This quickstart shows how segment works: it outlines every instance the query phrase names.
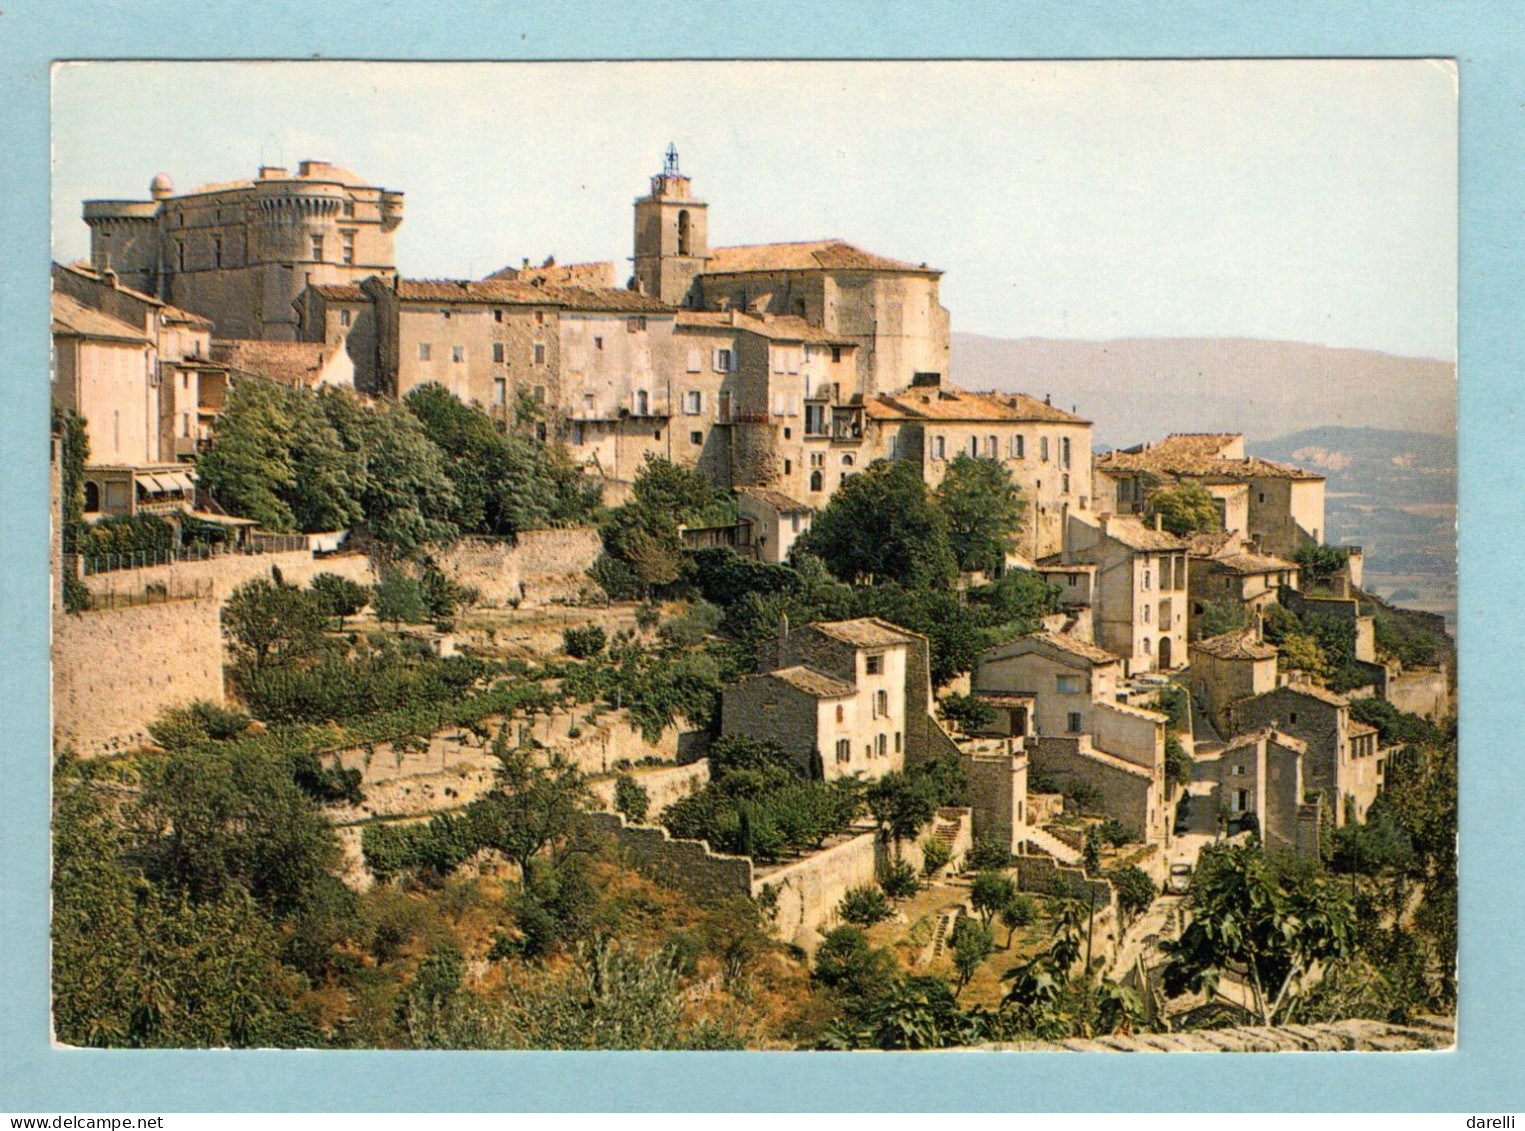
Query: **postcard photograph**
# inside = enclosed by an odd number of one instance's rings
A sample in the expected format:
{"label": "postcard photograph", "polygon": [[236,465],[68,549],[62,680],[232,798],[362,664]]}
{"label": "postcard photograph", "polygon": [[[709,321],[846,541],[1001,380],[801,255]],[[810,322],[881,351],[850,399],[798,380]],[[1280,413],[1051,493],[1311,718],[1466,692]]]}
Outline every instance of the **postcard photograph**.
{"label": "postcard photograph", "polygon": [[1457,1025],[1457,66],[1446,59],[1062,62],[65,62],[54,65],[51,439],[53,736],[52,1025],[57,1045],[112,1048],[1303,1051],[1450,1049]]}

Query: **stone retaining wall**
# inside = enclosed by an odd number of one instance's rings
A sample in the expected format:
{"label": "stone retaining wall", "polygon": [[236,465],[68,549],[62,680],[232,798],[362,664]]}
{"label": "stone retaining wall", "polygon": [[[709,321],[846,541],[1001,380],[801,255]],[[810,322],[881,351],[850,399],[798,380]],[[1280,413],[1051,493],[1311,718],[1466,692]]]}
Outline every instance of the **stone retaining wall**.
{"label": "stone retaining wall", "polygon": [[334,573],[368,585],[376,580],[369,558],[362,554],[339,554],[317,557],[308,549],[262,554],[226,554],[207,559],[85,575],[82,579],[87,588],[95,595],[135,595],[143,593],[149,586],[161,587],[172,597],[184,594],[203,594],[210,585],[211,596],[224,599],[241,584],[254,578],[270,578],[272,568],[278,569],[285,581],[303,586],[320,573]]}
{"label": "stone retaining wall", "polygon": [[586,574],[602,552],[602,542],[596,529],[589,527],[526,531],[513,540],[466,537],[437,559],[440,566],[455,582],[477,588],[485,606],[533,605],[576,599],[585,590],[597,588]]}
{"label": "stone retaining wall", "polygon": [[665,828],[628,824],[622,815],[615,813],[587,813],[585,819],[589,826],[612,840],[614,848],[631,867],[657,882],[682,890],[699,899],[710,900],[751,896],[753,891],[753,865],[750,858],[713,853],[703,841],[673,839]]}
{"label": "stone retaining wall", "polygon": [[[706,758],[692,763],[672,766],[634,766],[627,772],[647,793],[649,806],[646,819],[655,820],[672,803],[703,788],[710,779],[709,764]],[[590,789],[607,810],[613,811],[617,779],[612,777],[591,783]]]}

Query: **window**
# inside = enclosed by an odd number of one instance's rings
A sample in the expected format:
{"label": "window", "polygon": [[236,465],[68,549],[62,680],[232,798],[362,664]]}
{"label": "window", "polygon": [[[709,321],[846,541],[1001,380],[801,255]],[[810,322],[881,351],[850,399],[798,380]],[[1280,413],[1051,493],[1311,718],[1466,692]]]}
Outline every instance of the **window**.
{"label": "window", "polygon": [[352,323],[352,312],[349,310],[341,310],[339,316],[339,320],[341,327],[350,327]]}
{"label": "window", "polygon": [[1143,570],[1142,583],[1142,587],[1145,591],[1151,588],[1152,575],[1150,570],[1147,568]]}
{"label": "window", "polygon": [[418,359],[421,361],[431,361],[432,349],[431,343],[425,342],[420,342],[418,348]]}
{"label": "window", "polygon": [[1233,791],[1231,801],[1231,808],[1234,813],[1239,814],[1243,814],[1248,809],[1248,791],[1242,789]]}
{"label": "window", "polygon": [[540,366],[545,364],[545,346],[542,344],[535,344],[533,352],[533,361],[535,365]]}
{"label": "window", "polygon": [[1243,764],[1232,766],[1230,772],[1231,776],[1246,776],[1246,768]]}
{"label": "window", "polygon": [[811,468],[824,468],[825,453],[811,453],[809,458]]}
{"label": "window", "polygon": [[689,349],[687,357],[687,372],[692,373],[696,373],[701,372],[701,351],[697,349]]}
{"label": "window", "polygon": [[595,350],[601,352],[604,348],[604,340],[602,336],[597,336],[594,338]]}
{"label": "window", "polygon": [[792,438],[792,429],[786,426],[783,430],[783,439],[788,440]]}
{"label": "window", "polygon": [[1289,722],[1295,725],[1298,721],[1298,716],[1297,712],[1291,712],[1289,715]]}
{"label": "window", "polygon": [[1079,733],[1082,729],[1082,717],[1080,712],[1069,712],[1067,715],[1067,731],[1070,733]]}
{"label": "window", "polygon": [[694,445],[702,445],[703,441],[703,433],[698,431],[694,431],[690,433],[690,442]]}
{"label": "window", "polygon": [[1070,438],[1066,437],[1060,439],[1060,463],[1062,467],[1068,468],[1071,464],[1071,442]]}
{"label": "window", "polygon": [[1146,604],[1142,606],[1142,622],[1146,624],[1150,623],[1150,606]]}
{"label": "window", "polygon": [[1049,459],[1049,438],[1045,436],[1040,438],[1040,460],[1046,463]]}
{"label": "window", "polygon": [[875,717],[882,717],[887,716],[889,712],[888,691],[882,689],[876,692],[875,701]]}
{"label": "window", "polygon": [[978,458],[979,454],[979,441],[977,436],[971,436],[969,440],[969,455],[973,458]]}
{"label": "window", "polygon": [[823,404],[805,404],[805,432],[806,436],[817,435],[824,435],[828,434],[827,413],[827,406]]}
{"label": "window", "polygon": [[461,363],[465,361],[465,346],[457,344],[452,346],[451,355],[452,363]]}
{"label": "window", "polygon": [[353,201],[344,201],[341,210],[343,216],[350,217],[354,216],[355,212],[355,207]]}
{"label": "window", "polygon": [[503,363],[506,357],[505,344],[500,342],[493,343],[492,352],[492,359],[494,363]]}
{"label": "window", "polygon": [[1082,689],[1081,677],[1074,675],[1058,675],[1056,679],[1056,688],[1059,693],[1068,694],[1080,693]]}
{"label": "window", "polygon": [[497,323],[502,323],[504,318],[504,312],[500,309],[495,309],[493,312],[494,321]]}
{"label": "window", "polygon": [[1061,489],[1062,493],[1067,494],[1070,492],[1070,477],[1068,473],[1064,473],[1061,478]]}
{"label": "window", "polygon": [[185,271],[185,263],[186,259],[185,252],[185,242],[177,242],[176,246],[177,252],[177,262],[179,271]]}
{"label": "window", "polygon": [[545,311],[535,311],[534,320],[536,325],[544,325]]}
{"label": "window", "polygon": [[844,453],[841,458],[841,465],[844,467],[851,467],[855,466],[855,461],[854,456],[850,453]]}
{"label": "window", "polygon": [[310,237],[311,245],[311,256],[312,260],[320,262],[323,260],[323,236],[319,235],[314,235]]}
{"label": "window", "polygon": [[714,351],[713,367],[716,372],[731,372],[733,368],[733,351],[729,349],[718,349]]}
{"label": "window", "polygon": [[221,268],[223,264],[222,259],[222,239],[213,237],[213,266],[216,268]]}
{"label": "window", "polygon": [[351,231],[341,232],[341,258],[343,263],[351,265],[355,264],[355,233]]}
{"label": "window", "polygon": [[934,459],[941,460],[945,459],[945,438],[939,435],[933,437],[932,446]]}
{"label": "window", "polygon": [[801,518],[799,514],[795,513],[790,516],[791,532],[797,534],[801,531]]}
{"label": "window", "polygon": [[630,317],[627,321],[627,331],[633,333],[647,329],[645,316],[638,316],[636,317]]}
{"label": "window", "polygon": [[902,733],[897,731],[894,735],[894,741],[895,751],[897,754],[902,752]]}
{"label": "window", "polygon": [[835,713],[836,715],[836,722],[841,725],[845,720],[845,707],[840,703],[836,705]]}
{"label": "window", "polygon": [[813,493],[820,493],[823,489],[823,475],[821,471],[817,470],[811,472],[809,479],[809,490]]}
{"label": "window", "polygon": [[888,752],[888,740],[886,734],[880,734],[876,736],[876,752],[877,756],[882,757],[886,756]]}
{"label": "window", "polygon": [[685,209],[678,212],[677,223],[677,235],[678,239],[677,254],[686,256],[690,254],[691,238],[691,224],[689,211]]}
{"label": "window", "polygon": [[998,438],[994,435],[987,436],[986,454],[988,458],[993,459],[998,458]]}
{"label": "window", "polygon": [[494,398],[497,405],[502,406],[506,404],[507,383],[506,378],[500,377],[494,378]]}
{"label": "window", "polygon": [[1012,458],[1019,459],[1025,458],[1025,448],[1024,437],[1020,435],[1014,435],[1011,440],[1011,454]]}
{"label": "window", "polygon": [[888,442],[888,458],[893,459],[898,458],[898,434],[890,436]]}
{"label": "window", "polygon": [[786,459],[784,461],[784,475],[790,475],[792,472],[792,460]]}
{"label": "window", "polygon": [[640,416],[645,416],[649,415],[649,392],[643,389],[636,392],[636,414]]}
{"label": "window", "polygon": [[836,758],[839,763],[845,763],[849,762],[851,757],[849,739],[839,739],[836,745]]}
{"label": "window", "polygon": [[703,396],[702,391],[686,391],[683,395],[684,414],[689,415],[698,415],[702,412]]}
{"label": "window", "polygon": [[865,658],[865,666],[866,674],[871,675],[878,675],[882,673],[883,667],[883,659],[882,655],[872,655]]}
{"label": "window", "polygon": [[1258,502],[1263,504],[1265,501],[1265,496],[1264,492],[1258,492]]}

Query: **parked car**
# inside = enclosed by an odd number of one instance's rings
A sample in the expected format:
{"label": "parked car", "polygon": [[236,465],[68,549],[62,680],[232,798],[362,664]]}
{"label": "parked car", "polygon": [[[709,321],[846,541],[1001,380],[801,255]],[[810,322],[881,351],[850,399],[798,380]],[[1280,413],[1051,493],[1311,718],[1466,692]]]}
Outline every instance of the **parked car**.
{"label": "parked car", "polygon": [[1165,886],[1166,894],[1186,894],[1190,886],[1192,871],[1192,866],[1184,862],[1177,862],[1170,866]]}

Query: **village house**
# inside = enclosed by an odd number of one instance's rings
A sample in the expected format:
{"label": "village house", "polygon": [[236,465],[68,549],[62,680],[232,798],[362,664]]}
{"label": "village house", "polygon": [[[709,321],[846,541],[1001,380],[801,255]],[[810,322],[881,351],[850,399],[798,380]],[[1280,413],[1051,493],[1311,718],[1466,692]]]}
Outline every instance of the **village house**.
{"label": "village house", "polygon": [[1241,532],[1221,531],[1204,534],[1193,534],[1188,539],[1189,634],[1195,638],[1199,621],[1212,605],[1227,605],[1235,609],[1242,623],[1253,624],[1266,607],[1279,602],[1283,588],[1297,589],[1299,581],[1298,564],[1283,558],[1255,552]]}
{"label": "village house", "polygon": [[1162,530],[1157,522],[1149,527],[1135,517],[1115,514],[1091,515],[1070,514],[1064,550],[1038,563],[1046,579],[1063,578],[1062,601],[1079,603],[1078,598],[1088,595],[1096,644],[1127,661],[1129,675],[1177,669],[1186,660],[1188,572],[1185,541]]}
{"label": "village house", "polygon": [[1242,831],[1252,816],[1259,835],[1270,850],[1294,851],[1313,860],[1319,857],[1319,820],[1322,806],[1316,794],[1311,802],[1305,795],[1304,762],[1308,747],[1304,741],[1267,726],[1235,737],[1223,750],[1216,761],[1226,832]]}
{"label": "village house", "polygon": [[1094,459],[1096,510],[1106,513],[1143,515],[1152,491],[1191,482],[1201,486],[1217,501],[1223,528],[1244,533],[1257,545],[1260,553],[1291,559],[1302,546],[1322,544],[1325,527],[1324,502],[1325,481],[1322,476],[1293,466],[1246,456],[1242,434],[1173,434],[1156,443],[1104,453]]}
{"label": "village house", "polygon": [[780,636],[775,668],[733,684],[723,692],[722,732],[778,742],[814,775],[827,781],[857,775],[875,779],[926,756],[931,730],[939,725],[929,715],[931,696],[926,639],[875,617],[816,624]]}
{"label": "village house", "polygon": [[281,167],[262,166],[256,179],[214,184],[177,194],[168,174],[154,176],[147,201],[95,200],[84,202],[83,217],[91,232],[90,264],[97,270],[113,270],[127,287],[212,320],[219,337],[295,341],[299,335],[296,300],[309,285],[352,284],[372,276],[396,273],[393,235],[403,218],[403,194],[372,186],[351,171],[324,161],[304,160],[294,174]]}
{"label": "village house", "polygon": [[1191,642],[1189,673],[1193,700],[1220,733],[1229,733],[1232,725],[1231,709],[1236,703],[1274,690],[1278,685],[1278,650],[1260,639],[1254,629],[1242,629]]}
{"label": "village house", "polygon": [[750,552],[761,561],[772,563],[787,562],[796,541],[809,530],[813,511],[808,504],[793,499],[781,492],[765,488],[739,487],[737,491],[737,510],[740,521],[750,524]]}
{"label": "village house", "polygon": [[1105,812],[1153,843],[1167,839],[1165,784],[1165,715],[1117,701],[1125,673],[1122,658],[1073,637],[1038,631],[982,654],[972,680],[973,694],[996,710],[1011,735],[1024,736],[1030,772],[1049,776],[1061,785],[1083,781],[1097,789]]}
{"label": "village house", "polygon": [[[1235,735],[1270,726],[1305,743],[1304,780],[1307,792],[1319,792],[1337,827],[1363,818],[1384,783],[1388,751],[1378,749],[1373,730],[1350,718],[1348,698],[1307,683],[1293,683],[1233,704],[1229,710]],[[1359,727],[1360,744],[1352,744],[1352,727]]]}

